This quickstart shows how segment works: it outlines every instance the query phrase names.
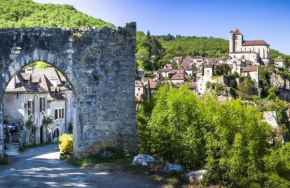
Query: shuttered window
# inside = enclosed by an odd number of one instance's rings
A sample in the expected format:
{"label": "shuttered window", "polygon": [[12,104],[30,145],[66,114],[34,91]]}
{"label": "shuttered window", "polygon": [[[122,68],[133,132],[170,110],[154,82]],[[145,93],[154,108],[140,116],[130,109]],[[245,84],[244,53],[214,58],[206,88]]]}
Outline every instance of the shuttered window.
{"label": "shuttered window", "polygon": [[45,99],[46,98],[42,97],[40,99],[40,112],[45,111]]}
{"label": "shuttered window", "polygon": [[58,109],[55,109],[55,117],[54,115],[55,119],[58,119]]}

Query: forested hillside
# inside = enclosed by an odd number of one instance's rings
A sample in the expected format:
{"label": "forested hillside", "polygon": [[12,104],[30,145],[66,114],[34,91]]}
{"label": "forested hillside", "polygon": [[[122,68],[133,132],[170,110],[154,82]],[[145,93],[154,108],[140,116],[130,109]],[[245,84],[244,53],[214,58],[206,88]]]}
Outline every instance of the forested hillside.
{"label": "forested hillside", "polygon": [[0,0],[0,28],[13,28],[36,27],[63,28],[70,28],[93,27],[101,27],[105,26],[112,27],[116,27],[112,24],[104,21],[103,20],[94,18],[76,10],[73,6],[69,5],[42,4],[36,3],[31,0]]}
{"label": "forested hillside", "polygon": [[[37,27],[69,28],[96,27],[101,27],[106,26],[114,28],[116,27],[112,24],[104,21],[103,20],[94,18],[76,10],[73,6],[69,5],[42,4],[33,2],[32,0],[0,0],[0,28],[14,28]],[[211,37],[179,36],[181,35],[175,37],[169,34],[162,36],[150,36],[149,31],[146,36],[143,32],[137,32],[137,45],[136,54],[139,67],[148,71],[157,70],[165,64],[169,62],[169,59],[175,56],[200,55],[206,57],[217,57],[228,56],[228,41],[223,39]],[[284,58],[288,58],[288,64],[290,60],[290,57],[280,53],[275,50],[271,50],[273,61],[279,54]]]}
{"label": "forested hillside", "polygon": [[162,45],[166,50],[166,51],[174,56],[176,56],[180,55],[185,56],[189,55],[194,56],[198,55],[206,57],[217,57],[228,56],[228,41],[223,39],[211,37],[207,38],[207,37],[186,36],[168,37],[168,35],[166,36],[161,36],[157,37]]}

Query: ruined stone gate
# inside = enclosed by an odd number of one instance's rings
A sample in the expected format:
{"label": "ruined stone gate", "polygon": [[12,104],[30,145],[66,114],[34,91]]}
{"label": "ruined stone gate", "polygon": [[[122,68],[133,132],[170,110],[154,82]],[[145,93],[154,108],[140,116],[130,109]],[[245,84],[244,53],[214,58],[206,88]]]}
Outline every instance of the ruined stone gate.
{"label": "ruined stone gate", "polygon": [[[84,157],[104,146],[117,146],[133,151],[137,149],[136,126],[136,118],[134,100],[135,63],[136,27],[136,23],[130,23],[123,27],[115,30],[107,27],[100,29],[96,28],[86,29],[56,29],[38,28],[16,29],[0,29],[0,102],[2,103],[3,98],[6,87],[10,80],[25,66],[36,61],[44,61],[54,66],[60,70],[72,86],[75,98],[74,110],[75,114],[73,125],[74,143],[74,156]],[[2,155],[3,153],[3,106],[0,104],[0,149]]]}

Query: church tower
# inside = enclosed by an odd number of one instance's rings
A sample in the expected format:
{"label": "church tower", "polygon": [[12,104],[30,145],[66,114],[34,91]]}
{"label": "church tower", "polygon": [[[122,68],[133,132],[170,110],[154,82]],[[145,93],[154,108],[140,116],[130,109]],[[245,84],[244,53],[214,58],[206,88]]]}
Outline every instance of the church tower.
{"label": "church tower", "polygon": [[239,29],[237,28],[234,33],[235,42],[234,51],[235,52],[242,52],[243,50],[242,51],[243,36]]}
{"label": "church tower", "polygon": [[235,43],[234,32],[231,30],[229,34],[229,52],[232,53],[236,51],[234,50],[235,48]]}

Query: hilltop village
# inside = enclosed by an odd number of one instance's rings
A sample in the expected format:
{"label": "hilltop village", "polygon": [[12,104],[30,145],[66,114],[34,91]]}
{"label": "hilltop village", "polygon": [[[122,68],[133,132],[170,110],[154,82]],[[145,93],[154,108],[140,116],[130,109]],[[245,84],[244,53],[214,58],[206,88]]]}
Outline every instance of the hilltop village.
{"label": "hilltop village", "polygon": [[[174,86],[179,87],[187,83],[190,90],[198,95],[201,95],[210,90],[215,89],[219,95],[226,96],[231,96],[230,91],[226,88],[231,87],[236,87],[248,77],[254,85],[256,94],[259,94],[259,67],[261,66],[266,67],[270,65],[271,61],[271,55],[269,47],[270,46],[265,40],[244,40],[244,36],[238,28],[234,31],[230,31],[229,36],[229,57],[213,58],[207,58],[200,56],[186,56],[188,57],[179,56],[175,57],[170,60],[170,64],[167,64],[157,71],[154,71],[154,77],[145,77],[144,70],[142,69],[138,69],[138,74],[141,79],[135,81],[135,94],[136,100],[141,101],[147,97],[149,90],[152,95],[160,84],[167,84],[171,87]],[[285,60],[280,56],[275,59],[273,65],[277,68],[285,68]],[[173,67],[174,63],[177,67]]]}

